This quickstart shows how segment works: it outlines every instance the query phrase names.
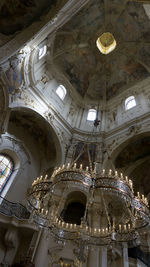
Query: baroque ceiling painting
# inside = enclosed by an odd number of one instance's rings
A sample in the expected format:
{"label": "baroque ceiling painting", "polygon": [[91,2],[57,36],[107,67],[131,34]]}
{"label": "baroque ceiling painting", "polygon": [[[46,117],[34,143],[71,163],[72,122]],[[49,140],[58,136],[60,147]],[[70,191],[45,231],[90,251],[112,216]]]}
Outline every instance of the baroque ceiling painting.
{"label": "baroque ceiling painting", "polygon": [[40,17],[48,13],[49,10],[54,6],[56,6],[57,1],[55,0],[42,0],[44,1],[36,0],[27,0],[29,1],[21,0],[10,0],[4,1],[6,0],[1,0],[0,3],[0,33],[4,34],[5,35],[11,35],[27,27],[35,21],[40,20]]}
{"label": "baroque ceiling painting", "polygon": [[[55,42],[53,60],[55,64],[64,75],[79,94],[83,97],[95,100],[98,98],[108,100],[124,90],[147,78],[149,74],[150,51],[149,47],[150,35],[148,30],[150,26],[150,22],[143,6],[139,2],[125,1],[113,1],[107,0],[104,7],[104,0],[92,0],[75,16],[57,32]],[[111,53],[107,55],[104,55],[100,53],[96,46],[96,40],[102,33],[111,31],[117,43],[116,49]],[[143,59],[143,54],[145,55]]]}

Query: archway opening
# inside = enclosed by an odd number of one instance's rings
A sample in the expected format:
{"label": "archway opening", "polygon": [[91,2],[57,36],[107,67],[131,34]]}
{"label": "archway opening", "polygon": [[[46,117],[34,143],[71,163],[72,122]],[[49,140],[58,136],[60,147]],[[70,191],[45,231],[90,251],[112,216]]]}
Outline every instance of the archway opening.
{"label": "archway opening", "polygon": [[84,216],[86,205],[86,197],[82,192],[78,192],[78,191],[76,192],[71,192],[68,196],[66,201],[65,206],[61,214],[62,219],[67,223],[70,223],[79,225],[81,224],[81,220]]}

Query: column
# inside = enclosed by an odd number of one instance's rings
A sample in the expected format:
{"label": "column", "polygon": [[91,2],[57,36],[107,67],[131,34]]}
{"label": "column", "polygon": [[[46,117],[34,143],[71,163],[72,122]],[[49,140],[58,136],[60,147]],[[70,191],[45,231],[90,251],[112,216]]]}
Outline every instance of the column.
{"label": "column", "polygon": [[99,247],[101,248],[92,247],[89,251],[87,266],[88,267],[107,267],[107,247]]}
{"label": "column", "polygon": [[42,231],[39,242],[39,244],[35,253],[34,260],[35,267],[48,267],[48,254],[49,242],[51,242],[51,238],[50,235],[48,239],[46,232]]}
{"label": "column", "polygon": [[91,247],[89,250],[87,265],[87,267],[103,267],[99,265],[99,249],[95,248],[96,247]]}
{"label": "column", "polygon": [[123,267],[129,267],[128,253],[128,247],[127,243],[123,243]]}
{"label": "column", "polygon": [[100,256],[99,267],[107,267],[107,247],[105,246],[101,247],[100,248]]}

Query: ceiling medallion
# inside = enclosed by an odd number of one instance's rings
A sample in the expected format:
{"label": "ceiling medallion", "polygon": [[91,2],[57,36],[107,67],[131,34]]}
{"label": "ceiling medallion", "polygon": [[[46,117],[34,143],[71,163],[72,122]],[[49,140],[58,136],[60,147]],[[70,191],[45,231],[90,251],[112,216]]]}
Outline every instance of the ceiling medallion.
{"label": "ceiling medallion", "polygon": [[116,41],[114,37],[111,33],[107,32],[105,33],[104,33],[97,39],[96,43],[97,47],[103,55],[104,54],[108,54],[113,51],[116,47]]}

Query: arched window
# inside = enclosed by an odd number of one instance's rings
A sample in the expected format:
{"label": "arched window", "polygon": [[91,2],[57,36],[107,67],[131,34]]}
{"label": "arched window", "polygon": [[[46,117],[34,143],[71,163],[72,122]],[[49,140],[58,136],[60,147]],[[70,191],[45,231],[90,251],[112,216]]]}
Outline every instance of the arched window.
{"label": "arched window", "polygon": [[56,94],[58,95],[61,100],[64,100],[65,97],[67,92],[65,87],[63,85],[59,85],[56,90]]}
{"label": "arched window", "polygon": [[128,97],[125,101],[125,110],[128,110],[136,106],[136,101],[134,96],[132,96]]}
{"label": "arched window", "polygon": [[44,54],[45,55],[47,50],[47,46],[45,44],[43,47],[39,48],[39,55],[38,53],[39,61],[43,56],[44,58]]}
{"label": "arched window", "polygon": [[97,111],[94,109],[89,109],[87,119],[89,121],[94,121],[96,118]]}
{"label": "arched window", "polygon": [[13,171],[14,165],[14,164],[11,158],[8,156],[4,154],[0,154],[0,193],[1,193],[10,177]]}

